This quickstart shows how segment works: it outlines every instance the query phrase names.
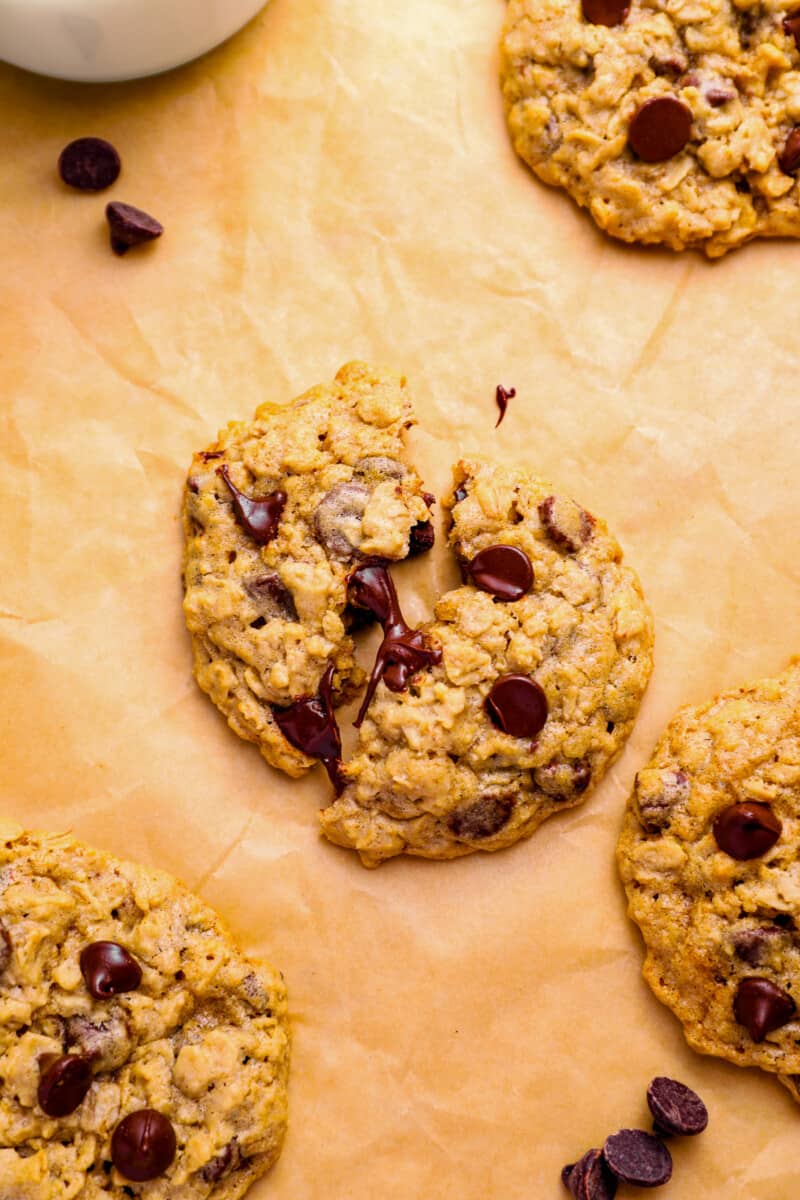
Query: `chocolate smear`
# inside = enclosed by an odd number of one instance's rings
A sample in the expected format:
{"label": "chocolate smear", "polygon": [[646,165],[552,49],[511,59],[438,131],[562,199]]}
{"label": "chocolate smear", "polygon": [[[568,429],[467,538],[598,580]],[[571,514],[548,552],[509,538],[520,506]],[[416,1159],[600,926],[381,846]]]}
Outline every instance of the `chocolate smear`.
{"label": "chocolate smear", "polygon": [[341,770],[341,738],[332,703],[332,683],[335,665],[329,664],[322,678],[317,695],[298,699],[287,707],[272,706],[274,718],[283,735],[292,746],[304,753],[321,761],[338,795],[343,790],[344,782]]}
{"label": "chocolate smear", "polygon": [[249,498],[234,485],[230,477],[227,465],[223,465],[218,471],[232,495],[234,512],[237,521],[258,545],[266,545],[275,538],[280,520],[287,501],[286,493],[278,490],[264,497],[256,499]]}
{"label": "chocolate smear", "polygon": [[499,384],[496,389],[496,393],[495,397],[497,406],[499,410],[499,415],[496,423],[495,428],[499,427],[505,417],[508,405],[508,401],[516,396],[516,388],[507,389]]}

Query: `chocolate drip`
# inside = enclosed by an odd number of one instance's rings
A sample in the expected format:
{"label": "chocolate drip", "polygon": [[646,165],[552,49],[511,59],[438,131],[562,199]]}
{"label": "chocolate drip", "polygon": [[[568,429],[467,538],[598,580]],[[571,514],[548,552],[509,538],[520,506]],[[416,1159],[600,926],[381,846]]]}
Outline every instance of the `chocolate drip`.
{"label": "chocolate drip", "polygon": [[496,389],[496,403],[499,410],[499,415],[496,423],[495,428],[499,427],[505,417],[508,405],[508,401],[516,396],[516,388],[507,389],[499,384]]}
{"label": "chocolate drip", "polygon": [[232,495],[234,512],[237,521],[254,540],[258,545],[264,545],[273,540],[277,533],[278,525],[287,501],[286,493],[280,490],[258,499],[251,499],[241,492],[233,483],[230,477],[227,465],[223,465],[218,471]]}
{"label": "chocolate drip", "polygon": [[355,607],[370,611],[383,627],[384,635],[362,705],[354,725],[357,729],[362,723],[379,682],[382,678],[389,689],[395,692],[404,692],[411,676],[424,667],[440,663],[442,655],[441,649],[430,647],[423,632],[411,628],[404,619],[392,578],[384,565],[375,563],[357,568],[349,579],[349,602]]}
{"label": "chocolate drip", "polygon": [[299,699],[289,706],[284,708],[273,706],[273,714],[280,730],[289,743],[302,752],[319,759],[325,768],[338,795],[343,790],[344,782],[341,770],[341,738],[332,703],[332,681],[335,667],[331,663],[323,675],[317,695]]}

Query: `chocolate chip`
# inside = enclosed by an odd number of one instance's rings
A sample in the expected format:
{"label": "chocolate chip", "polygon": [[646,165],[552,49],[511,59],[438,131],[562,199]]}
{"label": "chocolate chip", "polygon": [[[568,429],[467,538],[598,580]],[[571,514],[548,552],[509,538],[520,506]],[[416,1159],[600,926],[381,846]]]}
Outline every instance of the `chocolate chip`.
{"label": "chocolate chip", "polygon": [[416,523],[410,530],[408,557],[415,557],[429,551],[435,543],[435,530],[432,522],[429,520]]}
{"label": "chocolate chip", "polygon": [[11,962],[12,956],[12,941],[10,935],[4,925],[0,921],[0,977],[6,972]]}
{"label": "chocolate chip", "polygon": [[585,792],[591,782],[592,772],[588,760],[565,760],[557,759],[541,767],[536,768],[533,773],[534,781],[537,787],[556,800],[566,800],[571,799]]}
{"label": "chocolate chip", "polygon": [[341,736],[334,712],[332,698],[333,664],[329,664],[322,678],[317,696],[302,697],[286,707],[273,706],[272,710],[276,722],[283,735],[290,744],[304,753],[321,761],[338,794],[343,788],[343,777],[341,771]]}
{"label": "chocolate chip", "polygon": [[115,1128],[111,1141],[111,1158],[116,1169],[126,1178],[134,1182],[145,1182],[156,1178],[163,1174],[173,1162],[177,1147],[175,1131],[169,1120],[160,1113],[151,1109],[143,1109],[127,1115]]}
{"label": "chocolate chip", "polygon": [[233,1138],[218,1155],[207,1163],[200,1173],[203,1182],[210,1183],[216,1183],[239,1168],[245,1160],[242,1155],[237,1139]]}
{"label": "chocolate chip", "polygon": [[114,183],[120,174],[121,164],[118,152],[108,141],[95,137],[83,137],[70,142],[61,152],[58,162],[58,168],[61,179],[68,185],[78,190],[96,192],[106,189]]}
{"label": "chocolate chip", "polygon": [[448,818],[448,826],[457,837],[468,839],[480,839],[493,836],[508,823],[515,805],[512,797],[496,797],[486,796],[471,804],[455,811]]}
{"label": "chocolate chip", "polygon": [[656,1077],[651,1082],[647,1090],[647,1102],[659,1131],[673,1135],[694,1136],[704,1131],[708,1123],[708,1111],[703,1101],[693,1090],[680,1082],[667,1077]]}
{"label": "chocolate chip", "polygon": [[354,465],[353,470],[355,476],[366,478],[375,483],[388,479],[402,480],[407,474],[407,468],[400,462],[387,456],[374,455],[361,458]]}
{"label": "chocolate chip", "polygon": [[130,1032],[124,1018],[118,1014],[111,1015],[106,1021],[94,1022],[85,1016],[78,1014],[66,1019],[65,1027],[66,1043],[71,1052],[76,1052],[91,1062],[97,1071],[107,1071],[115,1069],[124,1064],[129,1057],[131,1045]]}
{"label": "chocolate chip", "polygon": [[736,92],[719,86],[711,86],[705,90],[704,95],[706,100],[711,107],[719,107],[736,98]]}
{"label": "chocolate chip", "polygon": [[99,941],[86,946],[80,956],[80,968],[90,994],[96,999],[104,1000],[114,996],[136,990],[141,983],[142,971],[138,963],[126,949],[117,943],[108,941]]}
{"label": "chocolate chip", "polygon": [[275,538],[287,500],[286,492],[277,490],[263,497],[251,498],[242,493],[232,482],[227,465],[218,468],[218,473],[223,479],[232,497],[234,514],[237,522],[258,545],[266,545]]}
{"label": "chocolate chip", "polygon": [[628,144],[640,160],[649,163],[665,161],[681,152],[691,137],[692,114],[688,106],[674,96],[666,95],[651,98],[643,103],[632,117],[628,133]]}
{"label": "chocolate chip", "polygon": [[593,24],[611,27],[624,23],[629,11],[629,0],[582,0],[582,10],[585,20]]}
{"label": "chocolate chip", "polygon": [[786,36],[793,38],[797,49],[800,50],[800,9],[785,16],[782,21],[782,28]]}
{"label": "chocolate chip", "polygon": [[648,833],[660,833],[670,825],[674,809],[688,800],[690,793],[690,784],[687,776],[683,771],[667,768],[646,768],[637,775],[635,785],[635,799],[638,807],[640,823]]}
{"label": "chocolate chip", "polygon": [[467,496],[467,492],[464,487],[460,487],[455,490],[454,494],[453,499],[454,504],[461,503]]}
{"label": "chocolate chip", "polygon": [[733,942],[735,955],[742,961],[751,966],[762,966],[769,955],[770,948],[786,936],[781,928],[774,926],[767,926],[743,930],[734,935]]}
{"label": "chocolate chip", "polygon": [[92,1070],[88,1060],[80,1056],[68,1055],[45,1062],[37,1093],[39,1106],[46,1115],[57,1118],[64,1117],[75,1111],[82,1103],[92,1083]]}
{"label": "chocolate chip", "polygon": [[800,126],[794,126],[787,137],[783,149],[778,157],[778,162],[781,170],[787,174],[794,174],[800,167]]}
{"label": "chocolate chip", "polygon": [[516,388],[507,389],[500,385],[496,386],[495,400],[499,411],[499,415],[495,427],[496,429],[501,424],[506,414],[508,405],[508,401],[516,396]]}
{"label": "chocolate chip", "polygon": [[112,202],[106,206],[106,218],[109,226],[112,250],[119,255],[124,255],[129,249],[160,237],[164,231],[163,224],[142,210],[124,203]]}
{"label": "chocolate chip", "polygon": [[532,739],[539,733],[546,723],[548,712],[547,700],[544,691],[536,681],[524,675],[512,674],[497,678],[485,702],[485,708],[493,723],[506,733],[514,737]]}
{"label": "chocolate chip", "polygon": [[617,1180],[607,1167],[600,1150],[592,1149],[585,1153],[572,1168],[565,1179],[563,1170],[562,1177],[574,1200],[613,1200],[617,1190]]}
{"label": "chocolate chip", "polygon": [[769,804],[761,802],[746,801],[728,807],[717,816],[713,828],[714,837],[720,849],[736,860],[745,861],[760,857],[773,847],[781,835],[782,824],[774,814]]}
{"label": "chocolate chip", "polygon": [[529,557],[519,548],[507,545],[495,545],[478,552],[469,564],[469,573],[478,588],[493,595],[500,602],[518,601],[533,587],[534,573]]}
{"label": "chocolate chip", "polygon": [[767,1034],[780,1028],[792,1020],[796,1011],[796,1004],[790,995],[766,978],[752,975],[741,980],[737,988],[733,1008],[736,1021],[747,1029],[754,1042],[759,1043],[763,1041]]}
{"label": "chocolate chip", "polygon": [[563,497],[549,496],[539,504],[538,511],[540,520],[549,537],[559,548],[574,554],[591,538],[593,519],[589,514],[572,500]]}
{"label": "chocolate chip", "polygon": [[603,1156],[610,1170],[622,1181],[639,1187],[655,1187],[667,1183],[672,1173],[672,1160],[669,1150],[652,1134],[636,1129],[624,1129],[606,1139],[603,1149]]}
{"label": "chocolate chip", "polygon": [[296,608],[292,594],[281,579],[277,571],[265,571],[262,575],[243,580],[244,589],[258,607],[262,615],[268,618],[277,618],[295,622],[298,618]]}
{"label": "chocolate chip", "polygon": [[425,503],[429,511],[436,502],[435,496],[431,493],[423,491],[422,496]]}
{"label": "chocolate chip", "polygon": [[663,58],[654,55],[650,58],[649,65],[657,76],[666,76],[676,79],[682,75],[687,71],[688,61],[683,55],[673,54]]}
{"label": "chocolate chip", "polygon": [[314,518],[316,536],[333,559],[346,562],[357,558],[360,541],[361,522],[370,497],[370,490],[365,484],[354,482],[344,482],[334,486],[323,498],[317,507]]}

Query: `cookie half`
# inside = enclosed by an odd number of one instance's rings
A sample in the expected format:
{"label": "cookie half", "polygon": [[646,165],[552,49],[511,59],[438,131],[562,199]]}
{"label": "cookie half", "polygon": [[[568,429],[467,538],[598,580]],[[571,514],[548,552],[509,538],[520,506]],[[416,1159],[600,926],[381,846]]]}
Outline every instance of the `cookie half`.
{"label": "cookie half", "polygon": [[800,18],[791,3],[733,5],[729,0],[704,0],[702,6],[683,0],[666,5],[645,0],[511,0],[501,47],[503,89],[508,123],[515,150],[543,181],[565,189],[607,233],[629,242],[659,243],[678,251],[693,246],[715,258],[757,236],[800,236],[800,194],[797,183],[800,153]]}
{"label": "cookie half", "polygon": [[213,911],[169,876],[120,860],[64,836],[28,833],[4,823],[0,840],[0,1195],[19,1200],[95,1200],[140,1196],[155,1200],[237,1200],[278,1159],[285,1133],[289,1043],[286,994],[281,975],[266,964],[247,960]]}
{"label": "cookie half", "polygon": [[195,677],[238,735],[257,744],[266,761],[293,776],[300,776],[317,761],[286,737],[279,724],[280,713],[298,700],[317,695],[327,670],[331,703],[339,704],[354,694],[363,680],[348,630],[353,618],[347,610],[346,580],[355,563],[373,556],[392,563],[429,548],[434,538],[429,511],[419,476],[407,461],[402,436],[416,421],[404,378],[353,362],[340,370],[332,384],[312,389],[289,405],[262,404],[251,423],[232,423],[208,449],[194,456],[184,494],[184,613],[193,640]]}
{"label": "cookie half", "polygon": [[794,660],[784,674],[723,693],[706,705],[683,708],[668,726],[646,768],[639,773],[619,841],[618,859],[632,917],[641,930],[647,950],[643,974],[658,998],[680,1018],[689,1044],[698,1051],[789,1076],[800,1074],[800,1020],[796,1008],[800,994],[800,879],[797,872],[800,841],[800,660]]}
{"label": "cookie half", "polygon": [[465,584],[438,599],[434,620],[421,628],[428,645],[440,651],[440,659],[412,675],[404,691],[379,683],[362,724],[357,752],[344,769],[345,791],[321,815],[323,833],[334,842],[357,850],[368,867],[401,853],[445,860],[479,850],[496,851],[532,834],[550,814],[583,802],[622,748],[633,724],[652,669],[653,626],[638,580],[622,562],[621,549],[602,521],[528,471],[471,460],[457,464],[454,489],[443,503],[451,525],[449,543],[462,568]]}

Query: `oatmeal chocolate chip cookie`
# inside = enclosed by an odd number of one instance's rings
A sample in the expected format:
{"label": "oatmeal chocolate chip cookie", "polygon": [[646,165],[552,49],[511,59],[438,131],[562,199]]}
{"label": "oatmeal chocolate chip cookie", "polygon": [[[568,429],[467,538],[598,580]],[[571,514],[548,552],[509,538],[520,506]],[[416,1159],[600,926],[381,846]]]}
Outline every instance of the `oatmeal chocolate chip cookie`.
{"label": "oatmeal chocolate chip cookie", "polygon": [[[347,579],[354,566],[368,559],[395,562],[431,547],[433,527],[420,479],[405,457],[402,435],[415,421],[404,379],[356,362],[342,368],[331,385],[316,387],[289,405],[262,404],[251,423],[231,423],[210,448],[194,456],[185,491],[184,613],[193,640],[195,678],[241,737],[256,743],[269,763],[297,777],[313,766],[320,736],[307,748],[292,706],[327,706],[348,700],[364,681],[348,631],[355,620],[347,605]],[[335,746],[327,760],[335,763]]]}
{"label": "oatmeal chocolate chip cookie", "polygon": [[[620,751],[632,726],[652,668],[653,625],[635,574],[622,564],[622,552],[604,523],[527,471],[465,460],[456,467],[454,489],[444,503],[450,524],[450,544],[462,568],[465,584],[441,597],[414,645],[396,618],[383,619],[387,634],[382,652],[385,673],[365,714],[355,755],[344,768],[344,793],[320,815],[324,832],[332,841],[356,849],[368,867],[403,852],[442,860],[481,850],[497,850],[530,835],[550,814],[581,803]],[[365,567],[351,580],[351,600],[379,612],[386,596],[364,584]],[[398,668],[411,666],[411,673],[401,680]]]}
{"label": "oatmeal chocolate chip cookie", "polygon": [[155,1200],[237,1200],[278,1159],[286,1127],[286,1089],[289,1055],[285,989],[279,972],[243,957],[216,914],[169,876],[115,858],[63,836],[27,833],[5,822],[0,829],[0,1079],[0,1197],[16,1200],[105,1200],[135,1196]]}
{"label": "oatmeal chocolate chip cookie", "polygon": [[661,243],[677,251],[695,246],[715,258],[757,236],[800,236],[800,195],[796,175],[800,165],[800,13],[790,0],[767,4],[721,0],[679,0],[666,6],[650,0],[511,0],[501,47],[503,87],[508,123],[516,151],[544,182],[564,188],[606,232],[628,242]]}
{"label": "oatmeal chocolate chip cookie", "polygon": [[[641,930],[647,951],[643,974],[656,994],[681,1020],[687,1040],[693,1049],[788,1076],[800,1075],[800,881],[797,856],[800,843],[800,662],[797,658],[779,678],[762,680],[723,694],[703,706],[682,709],[666,729],[648,766],[639,773],[619,841],[618,858],[632,917]],[[797,1083],[789,1077],[786,1084],[798,1099]]]}

